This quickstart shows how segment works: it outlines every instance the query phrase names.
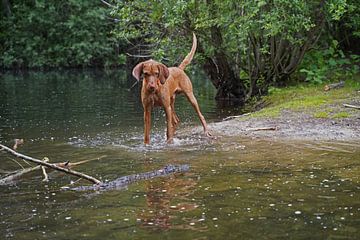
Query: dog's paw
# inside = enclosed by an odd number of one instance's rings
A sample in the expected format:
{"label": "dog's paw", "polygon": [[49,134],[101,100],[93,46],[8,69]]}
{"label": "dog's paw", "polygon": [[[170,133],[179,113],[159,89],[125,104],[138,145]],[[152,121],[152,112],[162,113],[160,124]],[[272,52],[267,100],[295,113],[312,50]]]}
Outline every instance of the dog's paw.
{"label": "dog's paw", "polygon": [[206,137],[212,138],[211,137],[213,136],[211,132],[207,130],[204,132],[204,133]]}

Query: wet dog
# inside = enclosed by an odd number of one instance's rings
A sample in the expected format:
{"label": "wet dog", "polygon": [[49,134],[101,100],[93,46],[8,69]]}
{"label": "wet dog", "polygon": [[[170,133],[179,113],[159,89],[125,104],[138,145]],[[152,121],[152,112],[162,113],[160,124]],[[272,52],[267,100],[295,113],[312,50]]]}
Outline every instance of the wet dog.
{"label": "wet dog", "polygon": [[138,81],[143,80],[141,94],[141,98],[144,111],[144,143],[149,145],[150,141],[151,111],[153,107],[161,106],[165,109],[167,124],[167,142],[172,143],[176,128],[180,121],[175,112],[174,104],[176,95],[182,93],[185,95],[194,108],[202,124],[206,136],[211,136],[206,121],[201,112],[196,99],[193,93],[193,89],[191,81],[184,71],[185,67],[191,62],[195,53],[197,46],[197,39],[195,34],[193,34],[193,44],[190,52],[178,67],[168,67],[161,63],[152,60],[148,60],[137,64],[133,70],[132,74]]}

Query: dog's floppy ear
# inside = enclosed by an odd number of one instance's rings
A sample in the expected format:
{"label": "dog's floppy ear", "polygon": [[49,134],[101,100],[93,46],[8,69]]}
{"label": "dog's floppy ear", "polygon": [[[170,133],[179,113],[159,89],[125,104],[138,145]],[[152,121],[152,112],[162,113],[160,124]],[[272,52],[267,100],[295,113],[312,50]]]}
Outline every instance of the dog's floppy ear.
{"label": "dog's floppy ear", "polygon": [[169,71],[167,67],[163,64],[159,64],[159,69],[160,73],[159,76],[161,84],[164,84],[166,80],[169,76]]}
{"label": "dog's floppy ear", "polygon": [[142,72],[144,63],[142,62],[138,64],[134,67],[134,68],[132,72],[132,74],[139,82]]}

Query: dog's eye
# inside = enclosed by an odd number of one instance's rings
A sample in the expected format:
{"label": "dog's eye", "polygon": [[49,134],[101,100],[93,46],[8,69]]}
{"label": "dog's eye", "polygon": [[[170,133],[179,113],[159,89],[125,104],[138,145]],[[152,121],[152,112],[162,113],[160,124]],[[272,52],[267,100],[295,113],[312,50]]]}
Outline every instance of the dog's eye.
{"label": "dog's eye", "polygon": [[159,77],[160,73],[159,75],[159,72],[157,72],[155,73],[156,77]]}

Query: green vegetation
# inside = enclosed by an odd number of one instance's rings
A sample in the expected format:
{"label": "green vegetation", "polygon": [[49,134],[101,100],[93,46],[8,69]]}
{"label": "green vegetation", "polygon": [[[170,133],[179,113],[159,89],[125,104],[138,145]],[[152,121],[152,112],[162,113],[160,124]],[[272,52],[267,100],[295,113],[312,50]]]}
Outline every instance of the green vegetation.
{"label": "green vegetation", "polygon": [[[9,9],[3,15],[0,25],[1,32],[0,37],[0,67],[5,68],[15,68],[66,67],[103,66],[115,64],[117,60],[116,47],[117,42],[114,37],[109,34],[113,27],[107,16],[110,10],[102,7],[101,1],[80,1],[74,0],[66,1],[46,0],[26,1],[16,0],[14,1],[2,1],[4,9]],[[6,2],[8,7],[4,7]]]}
{"label": "green vegetation", "polygon": [[336,89],[326,92],[325,92],[321,86],[308,84],[283,88],[274,88],[270,89],[270,94],[263,99],[269,106],[251,115],[255,117],[279,117],[283,111],[301,111],[306,112],[317,118],[343,118],[350,117],[353,110],[345,111],[341,105],[344,100],[356,98],[360,87],[360,76],[356,76],[356,79],[345,81],[345,88]]}
{"label": "green vegetation", "polygon": [[184,0],[139,1],[129,0],[120,1],[112,0],[69,1],[37,0],[26,1],[22,0],[3,0],[0,27],[0,68],[92,67],[96,66],[107,67],[127,63],[130,70],[137,62],[151,57],[170,65],[177,65],[189,51],[193,32],[198,36],[198,49],[194,62],[203,69],[217,90],[216,98],[222,100],[234,100],[242,104],[265,94],[273,87],[289,85],[290,80],[319,84],[327,82],[330,77],[334,80],[345,80],[358,73],[359,69],[360,12],[357,0],[302,1],[286,0],[265,1],[261,0],[252,1],[248,0],[233,1],[227,0],[200,1]]}
{"label": "green vegetation", "polygon": [[319,111],[321,112],[316,112],[313,116],[316,118],[328,118],[329,117],[329,113],[325,111]]}
{"label": "green vegetation", "polygon": [[[190,48],[191,40],[191,32],[195,32],[199,39],[199,46],[196,58],[216,88],[218,99],[236,99],[241,102],[247,101],[253,97],[266,94],[270,86],[287,85],[289,80],[294,74],[308,82],[317,83],[324,82],[328,76],[333,75],[333,71],[340,72],[344,68],[349,68],[352,74],[358,72],[358,68],[352,66],[358,62],[358,56],[349,57],[340,49],[356,50],[356,44],[344,47],[344,42],[351,42],[359,37],[359,29],[360,23],[358,3],[354,0],[306,1],[291,1],[287,0],[265,1],[261,0],[253,1],[243,0],[234,2],[229,0],[199,1],[165,1],[122,1],[117,3],[117,8],[113,10],[113,15],[120,20],[115,32],[119,39],[130,40],[134,45],[133,54],[141,52],[172,65],[177,64]],[[337,34],[341,31],[347,34]],[[305,57],[304,63],[300,66]]]}

